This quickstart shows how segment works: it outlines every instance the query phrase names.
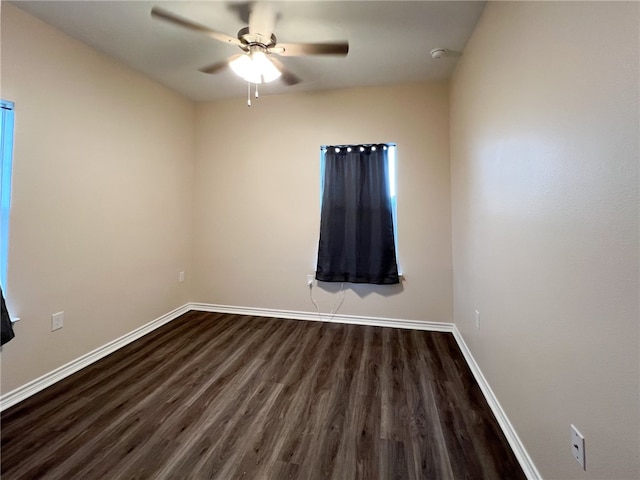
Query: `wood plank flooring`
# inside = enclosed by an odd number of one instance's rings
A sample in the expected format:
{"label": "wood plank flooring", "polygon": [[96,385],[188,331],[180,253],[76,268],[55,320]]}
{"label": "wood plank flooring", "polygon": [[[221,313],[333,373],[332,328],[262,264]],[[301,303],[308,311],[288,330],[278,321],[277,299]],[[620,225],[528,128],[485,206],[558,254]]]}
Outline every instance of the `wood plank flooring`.
{"label": "wood plank flooring", "polygon": [[190,312],[2,413],[1,420],[1,479],[93,480],[110,479],[334,479],[338,480],[489,479],[525,479],[524,475],[488,407],[451,334],[221,314]]}

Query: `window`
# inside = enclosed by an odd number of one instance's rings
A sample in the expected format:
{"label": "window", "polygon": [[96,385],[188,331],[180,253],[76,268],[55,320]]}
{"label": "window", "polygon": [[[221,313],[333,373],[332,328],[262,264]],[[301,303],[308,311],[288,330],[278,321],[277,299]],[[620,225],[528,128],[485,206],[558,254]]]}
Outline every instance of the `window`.
{"label": "window", "polygon": [[399,283],[396,255],[396,163],[396,144],[373,144],[369,145],[352,145],[322,146],[321,151],[321,220],[316,279],[320,281],[383,284]]}
{"label": "window", "polygon": [[6,287],[6,281],[8,258],[9,224],[10,205],[11,195],[11,180],[13,147],[14,125],[14,104],[0,99],[0,152],[1,156],[0,160],[1,164],[0,175],[0,285]]}

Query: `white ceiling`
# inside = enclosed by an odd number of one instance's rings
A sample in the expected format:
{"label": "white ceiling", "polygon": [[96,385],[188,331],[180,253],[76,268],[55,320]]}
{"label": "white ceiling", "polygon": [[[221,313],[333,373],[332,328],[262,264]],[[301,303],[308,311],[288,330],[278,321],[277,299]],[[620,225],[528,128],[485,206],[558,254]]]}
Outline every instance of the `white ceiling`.
{"label": "white ceiling", "polygon": [[[431,59],[430,50],[441,47],[462,52],[486,2],[472,1],[322,1],[270,2],[281,17],[274,28],[278,41],[290,43],[348,40],[351,48],[347,57],[284,57],[280,58],[289,69],[304,81],[290,88],[278,81],[265,85],[261,93],[282,93],[410,82],[449,78],[457,58]],[[71,36],[196,101],[212,100],[226,97],[246,95],[246,84],[228,69],[215,75],[203,74],[197,70],[241,51],[237,47],[221,43],[202,35],[150,18],[152,6],[158,6],[202,24],[235,37],[238,30],[245,26],[237,12],[242,3],[227,1],[157,1],[86,1],[17,1],[11,3]]]}

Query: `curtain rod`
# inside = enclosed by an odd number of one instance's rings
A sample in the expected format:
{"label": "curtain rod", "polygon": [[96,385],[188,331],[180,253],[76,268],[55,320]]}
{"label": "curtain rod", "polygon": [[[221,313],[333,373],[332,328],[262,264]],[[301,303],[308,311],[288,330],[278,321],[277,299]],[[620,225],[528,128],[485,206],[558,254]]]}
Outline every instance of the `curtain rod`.
{"label": "curtain rod", "polygon": [[325,150],[329,148],[350,148],[348,147],[354,148],[358,148],[362,147],[367,148],[382,146],[391,147],[397,147],[396,143],[387,143],[381,142],[383,143],[377,143],[355,144],[333,145],[321,145],[321,150]]}

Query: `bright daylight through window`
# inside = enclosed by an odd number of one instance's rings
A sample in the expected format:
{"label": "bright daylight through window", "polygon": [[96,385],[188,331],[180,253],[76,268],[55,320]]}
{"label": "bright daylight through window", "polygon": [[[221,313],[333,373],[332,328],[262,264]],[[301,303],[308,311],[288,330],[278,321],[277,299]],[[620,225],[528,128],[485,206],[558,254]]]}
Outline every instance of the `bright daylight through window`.
{"label": "bright daylight through window", "polygon": [[381,144],[341,145],[322,146],[321,151],[321,220],[316,279],[320,281],[380,284],[399,284],[399,277],[396,257],[397,247],[397,231],[396,144],[385,143]]}
{"label": "bright daylight through window", "polygon": [[11,183],[14,125],[14,104],[0,99],[0,152],[1,156],[0,161],[0,264],[0,285],[5,288],[7,275],[8,257],[9,221],[11,194]]}

